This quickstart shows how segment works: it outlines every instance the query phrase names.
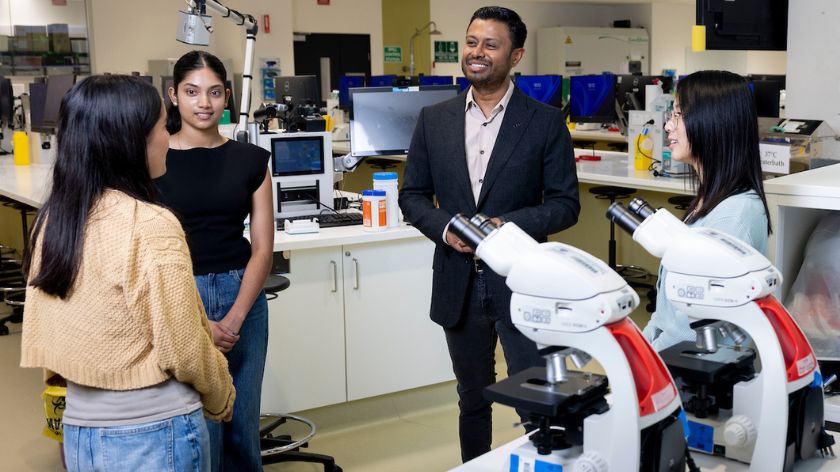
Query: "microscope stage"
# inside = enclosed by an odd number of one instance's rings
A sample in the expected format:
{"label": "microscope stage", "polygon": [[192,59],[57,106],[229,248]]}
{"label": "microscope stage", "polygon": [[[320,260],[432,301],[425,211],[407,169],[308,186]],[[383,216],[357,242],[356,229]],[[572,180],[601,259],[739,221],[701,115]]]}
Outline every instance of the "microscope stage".
{"label": "microscope stage", "polygon": [[546,369],[542,367],[533,367],[487,387],[484,392],[484,396],[489,400],[513,407],[523,409],[535,414],[554,418],[569,412],[575,411],[582,406],[588,406],[593,402],[603,398],[608,391],[607,377],[602,375],[575,371],[568,371],[569,380],[563,383],[551,384],[546,381]]}
{"label": "microscope stage", "polygon": [[739,352],[727,346],[723,346],[715,353],[708,353],[696,347],[694,342],[685,341],[658,352],[673,377],[700,383],[711,384],[734,373],[751,367],[756,358],[756,352],[751,349],[745,349]]}

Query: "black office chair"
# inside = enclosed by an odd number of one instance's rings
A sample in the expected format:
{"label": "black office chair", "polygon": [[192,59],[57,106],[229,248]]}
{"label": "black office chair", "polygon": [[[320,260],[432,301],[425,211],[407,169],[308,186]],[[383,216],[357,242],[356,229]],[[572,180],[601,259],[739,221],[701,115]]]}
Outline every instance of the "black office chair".
{"label": "black office chair", "polygon": [[0,300],[12,308],[12,312],[8,315],[0,318],[0,336],[9,335],[9,329],[6,325],[7,322],[18,323],[22,322],[23,312],[23,305],[25,294],[26,285],[20,269],[19,261],[9,258],[3,257],[0,261]]}
{"label": "black office chair", "polygon": [[[302,462],[320,464],[324,465],[324,472],[342,472],[341,467],[337,466],[333,457],[324,455],[300,451],[300,448],[307,448],[309,440],[316,434],[315,424],[304,418],[295,415],[275,413],[262,413],[259,418],[276,418],[276,420],[260,429],[260,445],[262,462],[263,466],[271,464],[290,462]],[[290,280],[285,276],[272,272],[263,286],[268,300],[278,298],[278,292],[285,290],[290,286]],[[274,437],[274,430],[289,420],[297,421],[307,425],[310,429],[309,433],[299,440],[293,440],[290,435],[282,434]]]}
{"label": "black office chair", "polygon": [[[6,325],[7,322],[18,323],[22,322],[26,285],[21,270],[21,261],[14,257],[15,253],[14,248],[0,245],[0,301],[13,308],[11,314],[0,318],[0,336],[9,335],[9,329]],[[29,233],[27,216],[34,214],[36,208],[2,196],[0,203],[4,206],[20,211],[21,215],[24,244],[28,244]]]}
{"label": "black office chair", "polygon": [[[650,274],[647,270],[641,267],[635,266],[618,265],[616,261],[616,251],[615,224],[611,219],[610,224],[610,233],[608,257],[608,265],[626,280],[630,287],[649,290],[647,293],[648,303],[645,308],[649,312],[654,312],[656,308],[656,285],[641,281],[647,279]],[[597,199],[608,199],[611,205],[618,199],[629,198],[631,194],[635,193],[636,189],[624,187],[612,186],[600,186],[589,189],[590,193],[595,194]]]}
{"label": "black office chair", "polygon": [[679,195],[668,198],[668,203],[675,205],[675,209],[684,211],[688,209],[694,197],[690,195]]}

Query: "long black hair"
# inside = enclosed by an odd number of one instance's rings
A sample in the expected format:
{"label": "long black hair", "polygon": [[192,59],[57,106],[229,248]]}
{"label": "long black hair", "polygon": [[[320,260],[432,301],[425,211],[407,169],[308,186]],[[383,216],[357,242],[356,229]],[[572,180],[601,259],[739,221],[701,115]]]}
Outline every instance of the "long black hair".
{"label": "long black hair", "polygon": [[694,221],[710,212],[727,197],[751,190],[755,191],[762,201],[768,221],[767,232],[771,234],[770,214],[763,189],[756,106],[748,82],[742,76],[726,71],[700,71],[689,75],[678,82],[676,93],[682,120],[681,126],[685,126],[690,151],[702,170],[702,179],[695,178],[697,194],[687,211],[689,222]]}
{"label": "long black hair", "polygon": [[[208,68],[216,75],[224,86],[226,86],[226,70],[222,62],[215,56],[204,51],[194,50],[183,55],[175,64],[173,70],[173,87],[176,93],[181,82],[183,82],[189,74],[197,70]],[[167,110],[167,115],[166,126],[167,130],[170,134],[174,134],[180,131],[181,127],[181,116],[178,108],[173,101],[169,103]]]}
{"label": "long black hair", "polygon": [[75,281],[81,263],[86,223],[93,206],[106,189],[118,190],[138,200],[151,203],[155,202],[154,188],[147,164],[147,138],[161,117],[162,101],[155,87],[139,78],[122,75],[94,75],[76,84],[61,101],[57,130],[57,152],[49,197],[36,216],[28,246],[24,250],[24,273],[28,276],[33,251],[39,239],[43,240],[40,266],[36,277],[28,283],[49,294],[66,298]]}

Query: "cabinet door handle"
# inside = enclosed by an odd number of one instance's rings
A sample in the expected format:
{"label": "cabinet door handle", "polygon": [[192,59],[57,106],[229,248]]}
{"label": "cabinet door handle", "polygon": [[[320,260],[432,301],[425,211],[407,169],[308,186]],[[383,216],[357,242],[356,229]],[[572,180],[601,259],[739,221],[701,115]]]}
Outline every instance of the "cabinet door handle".
{"label": "cabinet door handle", "polygon": [[360,285],[359,278],[359,268],[358,259],[354,258],[353,260],[355,272],[355,283],[354,290],[358,290]]}
{"label": "cabinet door handle", "polygon": [[331,261],[332,269],[333,267],[334,277],[334,285],[332,291],[332,293],[336,293],[338,291],[337,276],[337,264],[335,261]]}

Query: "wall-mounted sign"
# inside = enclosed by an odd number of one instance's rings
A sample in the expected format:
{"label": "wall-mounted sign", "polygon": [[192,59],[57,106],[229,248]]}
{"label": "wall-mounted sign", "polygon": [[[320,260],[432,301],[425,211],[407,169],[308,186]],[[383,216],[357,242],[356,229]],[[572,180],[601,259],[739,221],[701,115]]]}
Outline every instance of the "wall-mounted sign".
{"label": "wall-mounted sign", "polygon": [[384,62],[393,62],[398,63],[402,61],[401,47],[393,46],[384,46]]}
{"label": "wall-mounted sign", "polygon": [[440,63],[459,63],[458,45],[458,41],[434,41],[434,61]]}

